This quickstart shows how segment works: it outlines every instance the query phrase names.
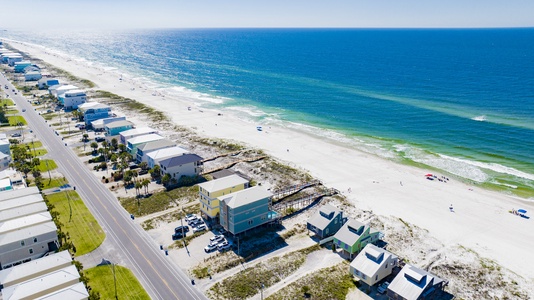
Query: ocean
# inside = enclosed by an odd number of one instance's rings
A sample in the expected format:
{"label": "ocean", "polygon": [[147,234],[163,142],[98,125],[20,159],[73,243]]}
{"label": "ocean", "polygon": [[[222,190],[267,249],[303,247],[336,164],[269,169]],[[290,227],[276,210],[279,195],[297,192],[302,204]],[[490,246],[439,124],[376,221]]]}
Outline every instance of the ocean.
{"label": "ocean", "polygon": [[256,124],[284,126],[321,136],[396,162],[433,169],[480,186],[534,200],[534,50],[534,29],[175,29],[98,32],[94,31],[33,31],[0,31],[0,38],[8,38],[45,46],[48,50],[68,54],[81,63],[101,65],[124,76],[146,80],[154,90],[188,97],[199,106],[231,111],[240,117]]}

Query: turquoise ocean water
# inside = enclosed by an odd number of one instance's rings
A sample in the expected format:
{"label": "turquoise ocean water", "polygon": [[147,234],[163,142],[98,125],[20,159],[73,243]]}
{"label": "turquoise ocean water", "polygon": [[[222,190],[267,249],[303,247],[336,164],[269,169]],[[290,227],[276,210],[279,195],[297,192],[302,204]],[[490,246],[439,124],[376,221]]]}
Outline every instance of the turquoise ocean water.
{"label": "turquoise ocean water", "polygon": [[453,30],[325,29],[207,29],[203,30],[152,30],[109,32],[26,32],[10,31],[0,32],[0,37],[42,45],[50,50],[69,54],[80,62],[101,65],[117,72],[148,81],[152,88],[191,97],[201,106],[229,110],[257,124],[285,126],[324,136],[362,150],[397,162],[434,168],[460,178],[488,187],[534,199],[534,50],[534,29],[457,29]]}

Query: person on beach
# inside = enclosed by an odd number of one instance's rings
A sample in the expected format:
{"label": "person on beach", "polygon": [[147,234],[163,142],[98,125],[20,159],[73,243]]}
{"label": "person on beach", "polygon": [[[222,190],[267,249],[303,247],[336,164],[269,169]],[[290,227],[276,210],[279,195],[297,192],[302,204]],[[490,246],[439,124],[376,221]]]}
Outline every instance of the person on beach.
{"label": "person on beach", "polygon": [[454,212],[453,205],[451,204],[449,208],[450,210],[450,212]]}

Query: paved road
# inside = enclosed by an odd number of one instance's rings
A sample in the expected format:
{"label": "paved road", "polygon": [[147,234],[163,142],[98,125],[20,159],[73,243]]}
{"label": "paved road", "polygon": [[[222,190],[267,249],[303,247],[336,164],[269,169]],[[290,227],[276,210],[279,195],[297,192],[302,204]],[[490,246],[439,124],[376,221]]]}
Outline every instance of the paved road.
{"label": "paved road", "polygon": [[[37,137],[48,150],[48,156],[55,160],[61,173],[65,175],[71,185],[76,187],[76,190],[104,230],[107,236],[115,249],[116,259],[132,270],[152,299],[208,299],[192,285],[188,276],[173,263],[160,249],[144,230],[130,219],[130,215],[122,208],[115,197],[87,168],[76,155],[54,132],[26,99],[18,91],[16,96],[12,91],[13,87],[1,73],[0,82],[2,88],[8,84],[10,98],[14,100],[20,111],[27,109],[22,114]],[[105,257],[113,262],[114,258]]]}

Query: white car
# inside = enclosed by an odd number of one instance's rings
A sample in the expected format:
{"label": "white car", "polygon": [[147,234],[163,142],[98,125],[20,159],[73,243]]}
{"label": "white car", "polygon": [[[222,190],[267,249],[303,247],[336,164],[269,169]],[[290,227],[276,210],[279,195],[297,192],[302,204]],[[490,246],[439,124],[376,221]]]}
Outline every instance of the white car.
{"label": "white car", "polygon": [[198,232],[206,230],[208,228],[204,225],[206,224],[202,224],[198,226],[193,228],[193,232]]}
{"label": "white car", "polygon": [[211,244],[211,243],[205,247],[204,250],[207,254],[208,253],[217,249],[217,244]]}
{"label": "white car", "polygon": [[218,243],[224,240],[225,240],[225,239],[224,235],[216,235],[212,237],[211,236],[210,241]]}
{"label": "white car", "polygon": [[385,293],[390,283],[389,282],[385,282],[381,284],[377,289],[377,291],[381,294]]}
{"label": "white car", "polygon": [[218,251],[222,251],[220,252],[227,250],[231,248],[231,245],[226,241],[224,241],[220,243],[217,247]]}
{"label": "white car", "polygon": [[196,215],[192,215],[187,217],[185,218],[187,219],[185,219],[187,223],[189,223],[195,220],[199,219]]}

